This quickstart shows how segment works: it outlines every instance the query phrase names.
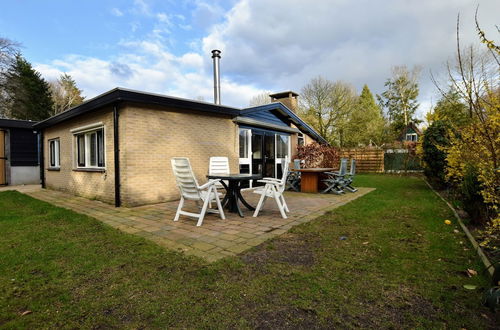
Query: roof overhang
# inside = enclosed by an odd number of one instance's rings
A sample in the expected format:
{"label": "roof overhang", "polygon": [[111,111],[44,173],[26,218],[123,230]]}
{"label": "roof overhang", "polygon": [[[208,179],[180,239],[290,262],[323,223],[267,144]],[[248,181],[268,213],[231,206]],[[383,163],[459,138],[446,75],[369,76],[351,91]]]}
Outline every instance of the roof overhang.
{"label": "roof overhang", "polygon": [[33,126],[39,122],[35,121],[20,120],[10,119],[0,119],[0,128],[18,128],[29,129],[33,129]]}
{"label": "roof overhang", "polygon": [[253,112],[258,111],[275,110],[284,116],[292,123],[302,132],[309,135],[316,140],[321,143],[326,144],[330,144],[324,138],[292,111],[280,102],[275,102],[268,104],[264,105],[245,109],[241,110],[242,115]]}
{"label": "roof overhang", "polygon": [[123,102],[131,102],[148,104],[190,110],[234,116],[238,116],[240,109],[215,104],[168,96],[153,93],[149,93],[121,88],[116,88],[112,90],[91,99],[75,107],[40,122],[34,126],[37,129],[48,127],[64,121],[95,110],[107,106]]}
{"label": "roof overhang", "polygon": [[302,132],[299,129],[285,126],[278,125],[245,117],[244,117],[239,116],[235,118],[234,117],[233,122],[240,124],[244,124],[246,125],[264,128],[279,131],[290,133],[298,133]]}

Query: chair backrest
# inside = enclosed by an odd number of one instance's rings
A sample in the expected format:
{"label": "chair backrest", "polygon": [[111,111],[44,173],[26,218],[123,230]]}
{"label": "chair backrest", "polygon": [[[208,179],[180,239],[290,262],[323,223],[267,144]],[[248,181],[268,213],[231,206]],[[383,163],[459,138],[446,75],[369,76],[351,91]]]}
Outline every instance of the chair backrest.
{"label": "chair backrest", "polygon": [[284,191],[289,173],[289,160],[287,156],[283,159],[282,160],[281,164],[282,166],[282,177],[279,183],[278,182],[279,189],[278,189],[281,194]]}
{"label": "chair backrest", "polygon": [[349,175],[353,176],[355,175],[356,167],[356,161],[353,157],[353,159],[351,159],[351,163]]}
{"label": "chair backrest", "polygon": [[347,172],[347,163],[348,159],[344,158],[341,158],[340,164],[339,175],[345,175]]}
{"label": "chair backrest", "polygon": [[294,169],[297,170],[301,169],[301,160],[299,159],[294,159]]}
{"label": "chair backrest", "polygon": [[189,159],[184,157],[175,157],[171,159],[171,163],[176,182],[184,198],[192,200],[201,200],[199,190],[199,186],[197,181],[192,170]]}
{"label": "chair backrest", "polygon": [[230,172],[229,162],[228,157],[210,157],[209,168],[209,175],[214,175],[229,174]]}

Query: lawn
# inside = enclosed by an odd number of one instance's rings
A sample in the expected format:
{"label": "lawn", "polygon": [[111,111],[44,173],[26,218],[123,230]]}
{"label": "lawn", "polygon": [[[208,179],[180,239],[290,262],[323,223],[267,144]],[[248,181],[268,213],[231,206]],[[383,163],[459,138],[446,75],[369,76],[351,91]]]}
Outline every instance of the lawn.
{"label": "lawn", "polygon": [[[54,327],[71,328],[167,328],[201,328],[322,328],[329,327],[352,328],[457,328],[478,329],[495,327],[494,316],[480,304],[482,290],[489,282],[479,261],[462,232],[453,232],[458,228],[445,204],[418,178],[375,175],[359,175],[356,181],[357,186],[376,187],[375,191],[315,220],[300,226],[237,257],[226,258],[212,264],[162,248],[142,238],[120,232],[94,219],[31,198],[16,192],[0,192],[0,327],[11,328]],[[479,274],[470,278],[464,273],[468,268],[476,270]],[[479,290],[465,290],[463,284],[477,285]],[[452,219],[453,225],[444,225],[444,219]]]}

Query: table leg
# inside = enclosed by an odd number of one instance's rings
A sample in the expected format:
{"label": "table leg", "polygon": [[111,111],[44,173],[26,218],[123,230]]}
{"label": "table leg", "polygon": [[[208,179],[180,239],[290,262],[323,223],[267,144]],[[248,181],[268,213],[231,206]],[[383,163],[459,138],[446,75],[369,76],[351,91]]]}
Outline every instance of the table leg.
{"label": "table leg", "polygon": [[239,183],[236,181],[230,181],[229,183],[229,187],[228,196],[229,194],[228,201],[228,205],[229,211],[234,213],[238,213],[240,217],[244,217],[242,212],[238,204],[238,193]]}
{"label": "table leg", "polygon": [[227,204],[229,200],[229,191],[230,191],[228,186],[222,181],[219,182],[223,185],[223,186],[226,191],[226,193],[222,201],[221,200],[221,204],[223,208],[226,207]]}
{"label": "table leg", "polygon": [[243,203],[246,208],[252,211],[256,210],[255,209],[255,208],[248,203],[243,197],[241,193],[241,187],[242,186],[238,185],[237,196],[239,200]]}
{"label": "table leg", "polygon": [[301,192],[313,193],[317,193],[318,191],[318,173],[314,172],[302,172],[301,177]]}

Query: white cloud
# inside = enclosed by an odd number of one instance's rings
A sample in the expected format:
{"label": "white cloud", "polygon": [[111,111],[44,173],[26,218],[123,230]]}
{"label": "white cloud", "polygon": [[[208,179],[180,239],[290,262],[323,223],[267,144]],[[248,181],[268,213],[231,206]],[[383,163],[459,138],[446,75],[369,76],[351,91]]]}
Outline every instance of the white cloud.
{"label": "white cloud", "polygon": [[[384,83],[391,73],[391,65],[419,65],[423,68],[420,82],[421,96],[421,117],[429,109],[431,97],[436,100],[435,89],[429,78],[430,69],[439,75],[446,60],[454,56],[456,15],[460,11],[462,19],[461,35],[463,45],[477,40],[473,19],[476,4],[471,0],[457,0],[441,1],[429,0],[413,1],[389,0],[383,3],[366,0],[352,1],[317,0],[313,2],[298,0],[240,0],[227,13],[218,5],[201,0],[195,2],[196,7],[189,17],[175,12],[154,12],[145,0],[135,0],[130,12],[153,20],[149,31],[144,31],[147,25],[140,26],[139,20],[130,22],[132,31],[143,34],[142,39],[131,39],[117,43],[124,50],[109,59],[77,56],[66,56],[48,63],[37,64],[36,68],[46,77],[56,77],[63,71],[72,75],[87,96],[91,97],[118,86],[190,98],[202,97],[206,100],[213,100],[213,87],[210,51],[216,48],[222,50],[221,71],[222,102],[227,105],[246,106],[251,97],[263,91],[300,90],[311,78],[320,75],[332,80],[342,80],[352,83],[360,90],[366,82],[375,94],[382,92]],[[492,37],[496,36],[495,22],[499,7],[496,0],[481,1],[479,17],[482,26]],[[206,32],[202,38],[193,35],[183,40],[176,40],[175,29],[185,31]],[[180,41],[189,48],[181,53],[172,50]]]}
{"label": "white cloud", "polygon": [[112,8],[111,10],[111,14],[117,17],[120,17],[124,15],[122,11],[120,9],[116,8]]}

